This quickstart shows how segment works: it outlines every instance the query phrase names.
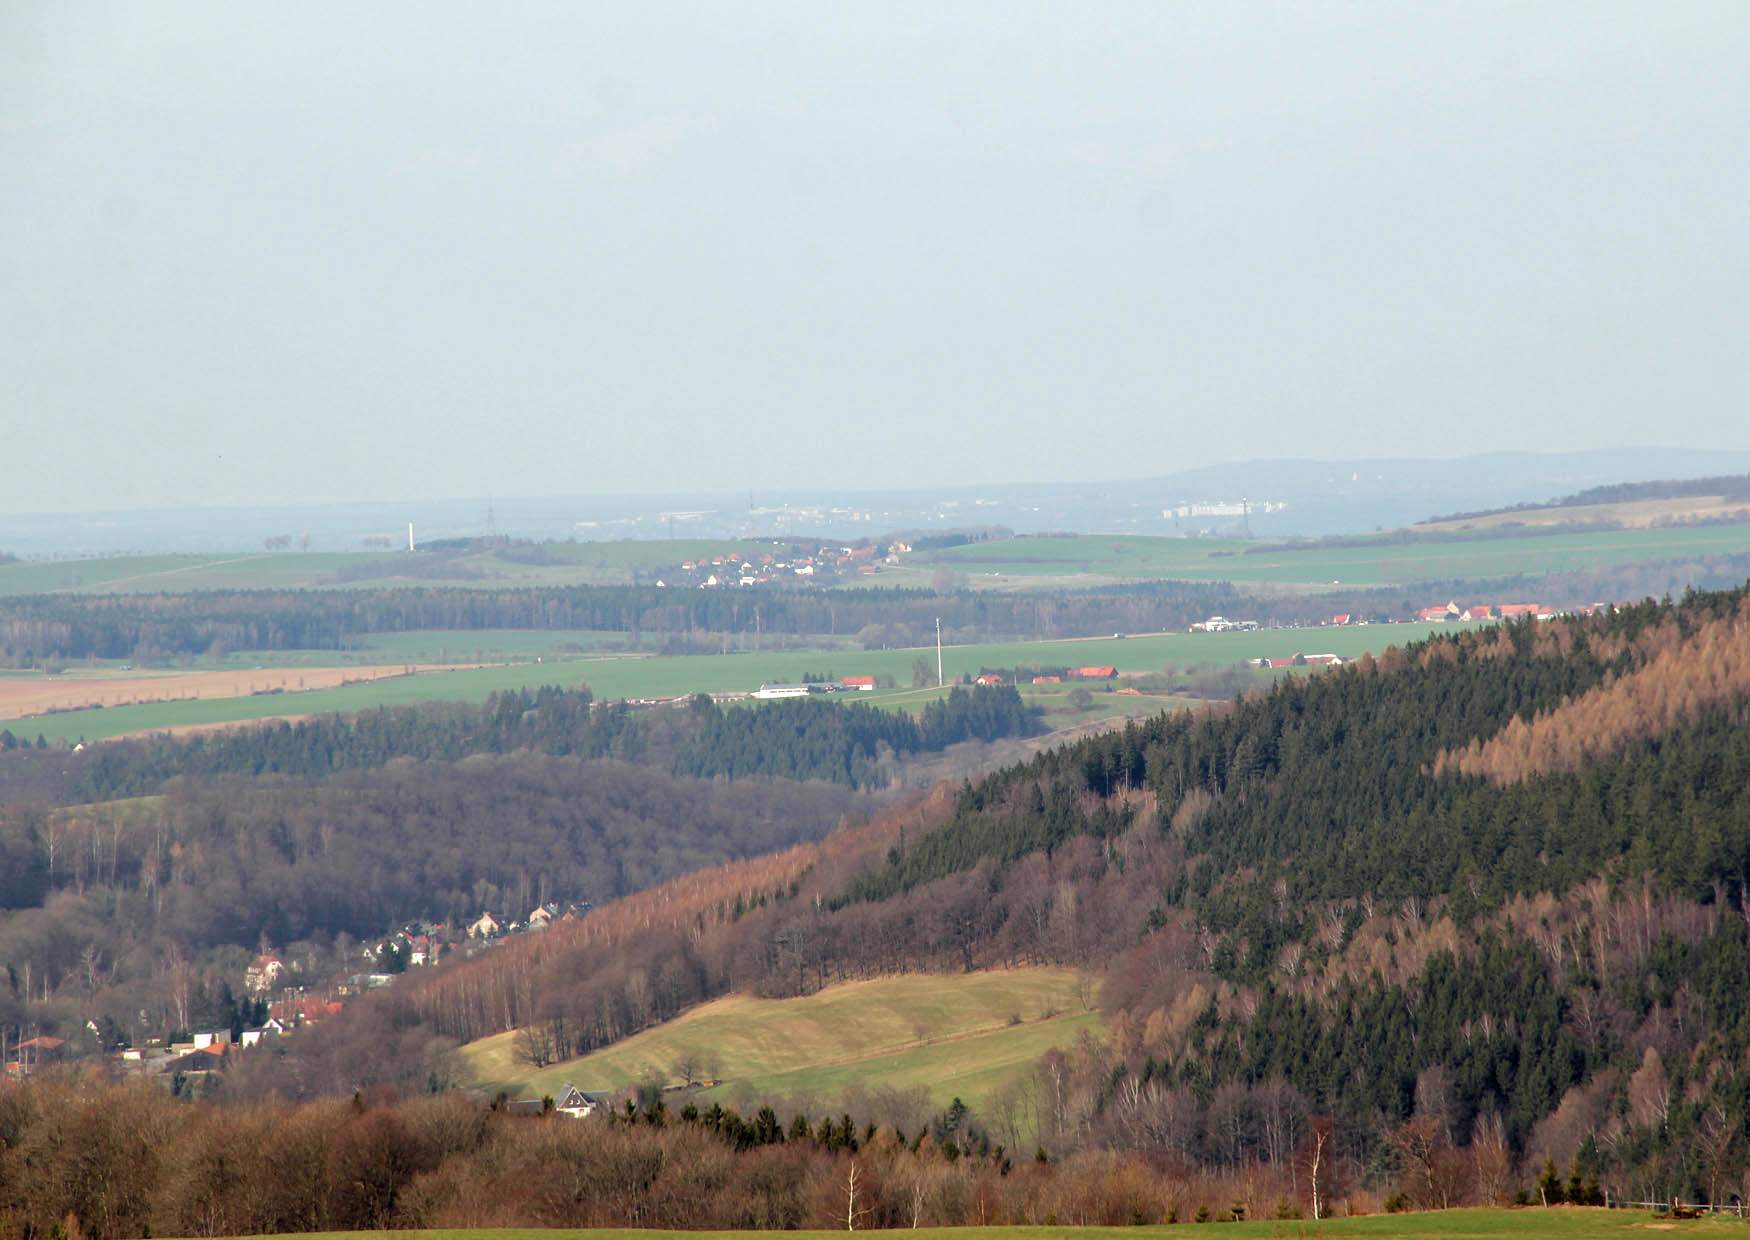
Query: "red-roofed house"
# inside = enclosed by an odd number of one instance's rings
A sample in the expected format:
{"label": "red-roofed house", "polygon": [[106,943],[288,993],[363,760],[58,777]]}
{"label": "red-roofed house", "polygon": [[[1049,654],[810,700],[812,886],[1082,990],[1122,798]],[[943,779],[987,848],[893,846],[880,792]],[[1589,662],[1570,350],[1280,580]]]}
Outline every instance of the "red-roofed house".
{"label": "red-roofed house", "polygon": [[14,1048],[14,1055],[6,1064],[6,1071],[17,1076],[27,1075],[41,1067],[58,1060],[66,1043],[65,1039],[49,1035],[40,1035],[18,1042]]}
{"label": "red-roofed house", "polygon": [[1105,666],[1086,666],[1075,669],[1070,675],[1079,679],[1109,679],[1117,677],[1116,667],[1107,665]]}
{"label": "red-roofed house", "polygon": [[293,1028],[306,1024],[312,1024],[339,1014],[344,1006],[341,1002],[307,998],[296,998],[279,1001],[269,1008],[270,1018],[284,1028]]}
{"label": "red-roofed house", "polygon": [[1347,625],[1351,622],[1351,617],[1349,613],[1340,613],[1332,617],[1331,624],[1340,626]]}
{"label": "red-roofed house", "polygon": [[1539,617],[1549,614],[1542,604],[1531,603],[1519,603],[1515,604],[1498,604],[1498,612],[1502,618],[1516,618],[1528,616]]}
{"label": "red-roofed house", "polygon": [[842,687],[864,691],[872,691],[875,687],[875,678],[872,674],[841,677],[840,683]]}
{"label": "red-roofed house", "polygon": [[989,686],[1002,684],[1002,677],[994,673],[984,673],[976,677],[975,684]]}

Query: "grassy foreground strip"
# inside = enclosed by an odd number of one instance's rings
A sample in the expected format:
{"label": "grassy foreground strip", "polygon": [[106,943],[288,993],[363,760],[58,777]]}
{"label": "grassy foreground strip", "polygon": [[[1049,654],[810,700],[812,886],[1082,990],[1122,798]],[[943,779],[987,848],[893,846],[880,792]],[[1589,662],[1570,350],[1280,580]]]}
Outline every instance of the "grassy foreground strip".
{"label": "grassy foreground strip", "polygon": [[[1204,1234],[1233,1238],[1295,1238],[1394,1237],[1414,1240],[1425,1237],[1443,1240],[1489,1240],[1496,1237],[1577,1237],[1750,1236],[1750,1225],[1732,1217],[1671,1221],[1636,1211],[1567,1208],[1469,1209],[1312,1221],[1268,1221],[1196,1225],[1104,1227],[1037,1226],[930,1228],[868,1233],[921,1240],[1046,1240],[1053,1237],[1074,1237],[1083,1240],[1121,1240],[1153,1235]],[[681,1231],[628,1229],[483,1229],[479,1230],[412,1230],[393,1233],[402,1240],[708,1240],[713,1237],[763,1240],[777,1234],[824,1239],[845,1234],[841,1231]],[[364,1232],[308,1233],[312,1240],[377,1237],[382,1233]]]}
{"label": "grassy foreground strip", "polygon": [[520,1096],[551,1092],[568,1081],[588,1090],[617,1089],[653,1075],[678,1084],[675,1065],[690,1060],[698,1073],[722,1081],[717,1087],[685,1095],[702,1106],[714,1101],[732,1102],[744,1091],[759,1097],[828,1095],[853,1087],[928,1088],[937,1106],[959,1097],[975,1107],[1052,1047],[1070,1045],[1084,1030],[1099,1033],[1099,1016],[1085,1009],[1091,994],[1072,970],[1040,967],[953,975],[910,975],[842,983],[798,999],[772,999],[732,996],[705,1004],[677,1018],[586,1056],[537,1071],[517,1059],[515,1034],[499,1034],[467,1045],[461,1050],[477,1083]]}

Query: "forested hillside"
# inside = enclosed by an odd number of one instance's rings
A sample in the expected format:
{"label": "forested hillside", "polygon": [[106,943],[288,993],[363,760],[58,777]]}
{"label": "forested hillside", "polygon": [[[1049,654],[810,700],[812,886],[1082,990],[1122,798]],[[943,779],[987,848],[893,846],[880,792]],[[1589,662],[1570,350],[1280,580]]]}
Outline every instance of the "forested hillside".
{"label": "forested hillside", "polygon": [[[332,1079],[395,1082],[396,1069],[347,1050],[369,1044],[381,1022],[460,1039],[539,1021],[573,1054],[614,1040],[704,998],[736,990],[794,995],[849,976],[1036,963],[1072,964],[1100,974],[1110,1040],[1051,1058],[980,1120],[994,1133],[1038,1130],[1054,1153],[1092,1147],[1143,1152],[1207,1174],[1299,1175],[1293,1155],[1315,1130],[1331,1143],[1328,1173],[1350,1186],[1436,1204],[1529,1192],[1547,1158],[1560,1174],[1540,1191],[1707,1197],[1738,1183],[1750,1151],[1750,1008],[1739,993],[1750,970],[1750,737],[1738,680],[1698,685],[1692,671],[1750,643],[1750,606],[1742,589],[1603,614],[1447,635],[1330,673],[1289,679],[1228,709],[1159,719],[1062,748],[786,856],[686,879],[534,943],[412,983],[259,1069],[244,1091],[284,1086],[300,1056],[316,1056]],[[1672,686],[1668,706],[1564,763],[1528,766],[1509,780],[1461,772],[1452,758],[1599,701],[1645,692],[1649,677]]]}
{"label": "forested hillside", "polygon": [[585,758],[610,757],[694,776],[770,776],[800,780],[820,779],[861,788],[887,785],[895,756],[939,752],[960,742],[1027,736],[1041,730],[1036,715],[1010,686],[955,686],[944,700],[927,702],[917,717],[856,703],[790,700],[721,709],[707,695],[658,709],[635,710],[624,703],[595,703],[589,689],[544,688],[493,693],[484,704],[434,702],[177,736],[166,734],[107,742],[74,755],[37,748],[0,729],[0,777],[14,802],[92,803],[156,792],[171,778],[217,775],[293,775],[319,779],[343,771],[382,767],[393,760],[452,761],[474,755],[528,752]]}
{"label": "forested hillside", "polygon": [[796,779],[823,779],[858,787],[881,786],[887,782],[882,762],[888,756],[940,751],[959,742],[1030,735],[1041,730],[1035,710],[1026,706],[1013,685],[953,687],[946,698],[925,703],[918,718],[853,702],[845,705],[799,699],[721,710],[706,698],[696,699],[693,712],[699,724],[678,751],[673,764],[676,774],[703,776],[775,775]]}
{"label": "forested hillside", "polygon": [[461,928],[484,911],[519,920],[539,903],[602,902],[716,863],[817,839],[869,803],[841,786],[769,780],[718,782],[673,777],[641,767],[520,753],[447,763],[400,761],[319,781],[291,777],[176,779],[162,796],[61,809],[12,805],[0,814],[0,956],[7,984],[0,991],[0,1028],[32,1027],[74,1035],[86,1021],[144,1036],[188,1027],[195,985],[214,995],[240,988],[243,964],[260,943],[278,945],[318,983],[337,967],[357,971],[344,945],[422,919]]}

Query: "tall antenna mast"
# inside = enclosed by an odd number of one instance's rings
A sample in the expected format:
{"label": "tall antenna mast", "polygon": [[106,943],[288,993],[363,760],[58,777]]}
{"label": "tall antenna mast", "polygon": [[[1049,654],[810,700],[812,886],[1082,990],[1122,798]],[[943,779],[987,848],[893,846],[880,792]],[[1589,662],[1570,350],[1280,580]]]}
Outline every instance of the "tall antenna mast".
{"label": "tall antenna mast", "polygon": [[496,540],[497,532],[493,499],[489,493],[488,506],[486,517],[486,532],[488,540]]}
{"label": "tall antenna mast", "polygon": [[416,550],[414,527],[414,523],[410,521],[408,524],[408,550],[410,553]]}
{"label": "tall antenna mast", "polygon": [[935,619],[936,633],[936,641],[938,660],[938,687],[943,687],[944,683],[941,635],[941,622],[939,617]]}

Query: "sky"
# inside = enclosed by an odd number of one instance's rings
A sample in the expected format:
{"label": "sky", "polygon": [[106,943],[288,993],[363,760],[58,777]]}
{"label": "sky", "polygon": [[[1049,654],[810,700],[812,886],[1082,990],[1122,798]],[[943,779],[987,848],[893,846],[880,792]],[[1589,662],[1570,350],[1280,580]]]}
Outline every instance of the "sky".
{"label": "sky", "polygon": [[374,499],[882,486],[1128,478],[1253,457],[1416,456],[1657,444],[1750,448],[1750,158],[1750,4],[1653,4],[819,3],[67,3],[9,0],[0,4],[0,513]]}

